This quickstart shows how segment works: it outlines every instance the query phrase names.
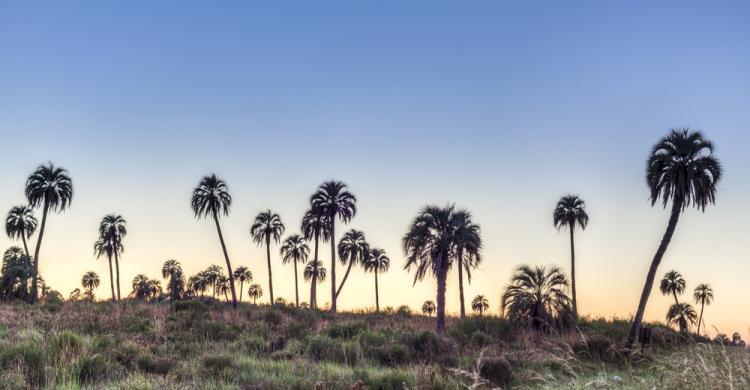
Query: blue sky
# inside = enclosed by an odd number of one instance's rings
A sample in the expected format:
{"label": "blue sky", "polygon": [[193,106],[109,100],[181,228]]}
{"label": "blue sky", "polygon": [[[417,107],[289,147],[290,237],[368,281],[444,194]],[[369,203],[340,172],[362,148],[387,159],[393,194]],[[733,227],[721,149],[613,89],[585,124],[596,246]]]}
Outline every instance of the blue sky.
{"label": "blue sky", "polygon": [[[485,293],[494,305],[514,266],[521,263],[568,265],[566,240],[551,227],[551,210],[560,194],[579,193],[588,201],[592,226],[579,237],[579,299],[582,311],[597,315],[627,316],[634,311],[646,269],[666,223],[665,211],[649,206],[643,171],[648,149],[671,127],[688,126],[703,130],[715,143],[726,170],[717,205],[704,214],[688,211],[660,271],[677,268],[687,277],[689,287],[708,281],[717,291],[717,303],[706,315],[719,326],[745,331],[749,320],[735,316],[745,280],[735,271],[747,264],[749,178],[747,174],[750,115],[749,5],[742,2],[514,2],[277,2],[261,4],[246,2],[88,2],[3,3],[0,7],[0,161],[3,167],[0,208],[23,202],[22,183],[37,164],[50,160],[70,170],[76,189],[72,210],[51,219],[41,258],[48,279],[66,295],[89,268],[105,275],[105,263],[93,259],[91,251],[99,218],[110,211],[124,214],[130,225],[123,274],[125,283],[140,271],[155,277],[163,260],[177,256],[191,273],[222,260],[211,224],[194,221],[188,205],[190,191],[204,173],[215,172],[227,180],[236,200],[232,216],[224,222],[235,263],[250,265],[259,282],[265,283],[264,252],[252,245],[247,233],[252,216],[266,207],[280,212],[291,233],[297,230],[308,196],[322,180],[333,177],[346,181],[360,199],[360,211],[351,226],[364,230],[372,243],[386,248],[394,264],[385,280],[384,305],[409,304],[416,307],[433,294],[429,281],[411,288],[411,277],[403,271],[399,240],[417,209],[427,203],[455,202],[474,211],[484,230],[486,260],[467,294]],[[345,307],[357,307],[370,298],[371,276],[354,274],[351,294],[342,298]],[[646,315],[661,320],[669,300],[654,296]],[[288,270],[277,262],[274,271],[280,280],[289,280]],[[449,310],[457,310],[454,287],[449,284]],[[281,295],[291,297],[291,287],[278,282]]]}

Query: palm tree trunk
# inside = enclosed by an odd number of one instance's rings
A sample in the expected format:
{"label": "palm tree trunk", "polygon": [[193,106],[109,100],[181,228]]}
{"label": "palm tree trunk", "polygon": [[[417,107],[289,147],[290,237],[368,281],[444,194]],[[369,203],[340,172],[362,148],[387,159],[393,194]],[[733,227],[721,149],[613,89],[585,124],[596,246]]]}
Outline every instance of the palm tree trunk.
{"label": "palm tree trunk", "polygon": [[376,313],[378,313],[380,312],[379,307],[379,296],[378,277],[378,270],[376,266],[374,271],[375,273],[375,289],[376,295],[375,293],[376,301]]}
{"label": "palm tree trunk", "polygon": [[229,278],[230,282],[230,287],[232,295],[232,299],[233,307],[237,309],[237,301],[234,283],[233,273],[225,244],[221,230],[217,215],[218,211],[213,209],[213,215],[218,234],[225,259],[228,271]]}
{"label": "palm tree trunk", "polygon": [[174,303],[174,301],[176,297],[176,290],[175,292],[176,286],[176,279],[174,273],[171,273],[170,278],[170,288],[171,286],[170,293],[170,303]]}
{"label": "palm tree trunk", "polygon": [[331,296],[331,305],[330,312],[335,314],[337,310],[336,279],[336,266],[335,243],[335,215],[331,220]]}
{"label": "palm tree trunk", "polygon": [[578,320],[577,302],[576,283],[575,260],[574,232],[575,225],[573,222],[569,224],[570,237],[571,257],[571,278],[572,296],[572,300],[574,319]]}
{"label": "palm tree trunk", "polygon": [[671,291],[673,292],[673,296],[675,300],[675,304],[679,304],[678,298],[676,292],[676,290]]}
{"label": "palm tree trunk", "polygon": [[702,320],[703,313],[705,304],[706,303],[702,302],[701,307],[701,309],[698,323],[697,332],[695,332],[699,335],[700,335],[700,331]]}
{"label": "palm tree trunk", "polygon": [[26,235],[25,237],[25,232],[22,232],[21,237],[22,237],[22,241],[24,248],[25,254],[27,258],[27,261],[31,261],[31,260],[27,244]]}
{"label": "palm tree trunk", "polygon": [[114,303],[116,300],[115,289],[114,284],[113,273],[112,262],[112,258],[109,254],[108,256],[109,270],[111,286],[112,300]]}
{"label": "palm tree trunk", "polygon": [[338,297],[342,289],[344,284],[346,281],[354,263],[353,261],[350,261],[346,271],[340,285],[339,286],[336,292],[336,297]]}
{"label": "palm tree trunk", "polygon": [[119,256],[116,250],[115,252],[114,258],[115,260],[116,279],[117,295],[117,300],[120,301],[121,299],[120,288],[120,284],[119,263]]}
{"label": "palm tree trunk", "polygon": [[299,302],[298,283],[298,273],[297,262],[295,258],[294,263],[294,267],[295,287],[295,295],[296,307],[299,308]]}
{"label": "palm tree trunk", "polygon": [[240,280],[240,292],[238,301],[241,303],[242,302],[243,290],[244,281],[242,280]]}
{"label": "palm tree trunk", "polygon": [[37,299],[38,272],[39,264],[39,254],[42,240],[45,228],[47,216],[49,208],[49,199],[45,196],[43,211],[42,221],[40,227],[39,234],[36,245],[35,252],[33,260],[34,264],[34,272],[32,280],[32,290],[31,303],[35,303]]}
{"label": "palm tree trunk", "polygon": [[464,299],[463,278],[463,246],[459,245],[457,255],[458,259],[457,263],[458,265],[459,285],[460,307],[460,317],[465,319],[465,303]]}
{"label": "palm tree trunk", "polygon": [[312,309],[317,309],[317,298],[316,294],[317,274],[318,254],[319,244],[319,236],[317,232],[315,233],[314,254],[314,261],[315,267],[313,275],[311,279],[311,293],[310,304]]}
{"label": "palm tree trunk", "polygon": [[[437,295],[436,299],[437,305],[437,314],[436,329],[438,333],[442,333],[445,328],[445,298],[446,290],[447,268],[440,264],[437,274]],[[439,255],[438,261],[442,262],[442,255]]]}
{"label": "palm tree trunk", "polygon": [[270,249],[270,235],[266,236],[267,258],[268,271],[269,287],[269,292],[270,304],[273,306],[274,302],[273,288],[272,279],[271,260]]}
{"label": "palm tree trunk", "polygon": [[681,199],[674,199],[669,222],[667,228],[660,244],[650,266],[634,320],[630,330],[627,342],[627,346],[629,350],[633,351],[635,346],[636,339],[643,317],[645,309],[655,278],[658,267],[667,248],[671,240],[677,225],[682,208],[683,203]]}

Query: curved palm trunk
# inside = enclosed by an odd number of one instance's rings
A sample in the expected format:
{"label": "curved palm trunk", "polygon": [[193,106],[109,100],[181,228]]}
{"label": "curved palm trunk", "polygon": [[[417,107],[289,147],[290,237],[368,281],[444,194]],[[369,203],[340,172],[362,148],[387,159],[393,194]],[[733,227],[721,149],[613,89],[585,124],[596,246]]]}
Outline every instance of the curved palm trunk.
{"label": "curved palm trunk", "polygon": [[231,290],[233,307],[237,309],[237,301],[234,283],[234,279],[230,261],[225,244],[221,230],[216,210],[214,210],[213,215],[218,234],[225,259],[227,267],[230,283],[230,288]]}
{"label": "curved palm trunk", "polygon": [[298,273],[297,262],[295,258],[294,263],[294,268],[295,288],[295,295],[296,307],[299,307],[299,302],[298,283]]}
{"label": "curved palm trunk", "polygon": [[673,292],[673,296],[675,300],[675,304],[679,304],[678,298],[676,292],[676,290],[671,291]]}
{"label": "curved palm trunk", "polygon": [[569,226],[570,236],[571,258],[571,277],[572,297],[572,301],[574,317],[577,321],[578,317],[577,303],[576,284],[575,259],[574,230],[575,224],[570,222]]}
{"label": "curved palm trunk", "polygon": [[331,217],[331,307],[330,309],[331,313],[335,314],[337,310],[336,277],[336,265],[335,242],[335,219]]}
{"label": "curved palm trunk", "polygon": [[465,303],[464,299],[463,278],[463,247],[459,246],[457,255],[458,259],[457,265],[458,263],[459,286],[460,308],[460,317],[465,319]]}
{"label": "curved palm trunk", "polygon": [[272,279],[271,261],[270,248],[270,236],[266,236],[267,258],[268,273],[269,285],[269,292],[270,304],[273,305],[274,303],[274,299]]}
{"label": "curved palm trunk", "polygon": [[348,265],[347,269],[342,279],[341,283],[336,291],[336,297],[338,297],[348,277],[354,263],[354,261],[350,261]]}
{"label": "curved palm trunk", "polygon": [[376,266],[375,269],[375,287],[376,307],[376,312],[378,313],[380,312],[379,307],[379,297],[378,278],[378,270]]}
{"label": "curved palm trunk", "polygon": [[49,201],[45,196],[42,220],[40,227],[39,234],[36,245],[35,252],[33,260],[34,264],[34,272],[32,280],[32,290],[31,303],[35,303],[37,300],[38,272],[39,264],[39,254],[42,240],[44,233],[48,211],[50,206]]}
{"label": "curved palm trunk", "polygon": [[315,234],[314,255],[314,264],[316,264],[313,275],[311,279],[311,293],[310,304],[312,309],[317,309],[317,298],[316,294],[317,276],[318,251],[319,247],[319,237],[317,233]]}
{"label": "curved palm trunk", "polygon": [[653,259],[649,269],[636,314],[628,336],[627,345],[629,350],[634,350],[636,339],[643,317],[645,309],[655,278],[658,267],[667,248],[671,240],[677,225],[683,204],[681,199],[674,200],[668,225],[662,240]]}
{"label": "curved palm trunk", "polygon": [[701,305],[701,309],[698,323],[697,332],[696,332],[699,336],[700,334],[700,329],[701,327],[703,314],[704,310],[705,302],[702,301]]}
{"label": "curved palm trunk", "polygon": [[238,301],[241,303],[242,302],[243,290],[244,281],[242,280],[240,280],[240,292]]}
{"label": "curved palm trunk", "polygon": [[112,301],[115,303],[116,299],[113,274],[112,261],[112,257],[108,255],[109,271],[111,285]]}
{"label": "curved palm trunk", "polygon": [[120,287],[120,283],[119,262],[119,256],[117,252],[115,252],[115,257],[114,255],[115,262],[116,280],[117,300],[119,301],[121,300]]}

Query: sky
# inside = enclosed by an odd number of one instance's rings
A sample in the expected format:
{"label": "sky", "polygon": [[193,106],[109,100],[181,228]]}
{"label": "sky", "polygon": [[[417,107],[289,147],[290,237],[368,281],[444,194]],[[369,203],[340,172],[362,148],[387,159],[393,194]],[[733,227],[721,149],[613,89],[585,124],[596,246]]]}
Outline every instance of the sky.
{"label": "sky", "polygon": [[[124,293],[137,273],[158,277],[164,260],[178,258],[188,275],[224,260],[212,222],[195,219],[189,205],[191,192],[203,175],[215,172],[227,182],[234,200],[230,216],[221,220],[233,266],[246,265],[267,291],[265,251],[252,242],[248,232],[255,214],[268,208],[279,213],[290,235],[297,232],[310,195],[322,181],[334,178],[346,182],[358,199],[358,215],[337,233],[353,228],[364,230],[369,244],[386,249],[392,269],[380,279],[381,307],[407,304],[416,310],[436,293],[432,279],[413,284],[413,275],[405,271],[400,241],[415,213],[424,205],[453,203],[472,212],[482,229],[483,261],[466,290],[467,300],[482,293],[497,314],[500,294],[519,264],[570,266],[568,236],[552,227],[552,211],[559,196],[574,193],[586,199],[591,224],[576,236],[578,308],[585,315],[628,318],[635,312],[645,275],[667,223],[668,211],[650,205],[643,169],[651,146],[675,126],[699,129],[713,142],[726,173],[718,188],[717,206],[684,212],[658,274],[677,269],[687,280],[686,302],[699,282],[712,284],[717,301],[704,312],[708,329],[749,334],[750,314],[746,308],[750,185],[748,144],[750,123],[750,5],[745,2],[454,2],[432,1],[394,2],[87,2],[2,2],[0,14],[0,208],[26,203],[23,190],[26,177],[40,164],[50,161],[69,170],[75,188],[71,209],[49,217],[40,255],[40,271],[51,286],[67,296],[87,270],[98,272],[103,282],[96,292],[101,299],[109,296],[107,262],[92,255],[99,221],[108,213],[121,213],[129,223],[121,269]],[[341,293],[339,307],[350,309],[374,307],[374,276],[355,268]],[[276,244],[272,247],[275,296],[294,298],[292,265],[281,265]],[[645,310],[647,320],[663,320],[672,298],[660,296],[657,285]],[[449,274],[447,311],[458,312],[457,274]],[[329,282],[319,288],[319,302],[330,302]],[[303,301],[309,300],[309,284],[299,286]],[[2,236],[0,249],[18,244]]]}

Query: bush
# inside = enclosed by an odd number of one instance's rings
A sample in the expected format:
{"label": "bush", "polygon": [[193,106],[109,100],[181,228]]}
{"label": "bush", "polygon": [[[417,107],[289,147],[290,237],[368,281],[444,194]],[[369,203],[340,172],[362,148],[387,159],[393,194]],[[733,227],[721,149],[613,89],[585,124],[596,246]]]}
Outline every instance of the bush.
{"label": "bush", "polygon": [[73,355],[79,353],[83,343],[81,337],[73,332],[68,330],[56,334],[49,340],[49,350],[52,355],[58,358],[66,358],[70,359]]}
{"label": "bush", "polygon": [[399,306],[396,312],[396,315],[403,318],[410,318],[412,314],[410,308],[406,305],[401,305],[403,306]]}
{"label": "bush", "polygon": [[327,336],[314,335],[307,339],[307,345],[305,349],[305,354],[311,359],[315,361],[332,361],[341,363],[345,361],[343,351],[339,343]]}
{"label": "bush", "polygon": [[486,357],[482,359],[479,369],[480,376],[485,379],[491,382],[493,385],[505,388],[509,387],[513,378],[511,364],[505,358],[499,357]]}
{"label": "bush", "polygon": [[270,325],[274,329],[282,323],[283,318],[281,314],[277,312],[276,308],[271,308],[263,313],[262,317],[263,321]]}
{"label": "bush", "polygon": [[231,372],[235,366],[233,359],[228,356],[218,355],[220,356],[206,356],[203,358],[202,365],[206,375],[215,378],[230,378],[232,373]]}
{"label": "bush", "polygon": [[[473,339],[485,336],[486,345],[493,342],[500,341],[512,341],[514,332],[509,321],[500,318],[487,316],[474,316],[461,319],[448,329],[448,334],[461,345],[472,343]],[[482,335],[476,336],[480,331]]]}
{"label": "bush", "polygon": [[209,310],[208,306],[199,300],[193,300],[179,300],[174,302],[172,306],[175,312],[186,312],[202,314],[207,313]]}
{"label": "bush", "polygon": [[93,354],[95,355],[86,356],[80,359],[77,364],[75,370],[80,383],[89,384],[105,377],[109,369],[108,361],[105,357],[99,354]]}
{"label": "bush", "polygon": [[47,293],[45,297],[45,301],[43,307],[46,310],[51,313],[57,313],[60,309],[63,303],[63,297],[58,291],[52,290]]}
{"label": "bush", "polygon": [[4,350],[0,354],[0,365],[5,370],[9,370],[18,365],[22,370],[27,386],[34,387],[43,387],[45,383],[45,373],[46,351],[36,343],[31,342],[27,342],[22,344],[12,346]]}
{"label": "bush", "polygon": [[265,341],[260,336],[253,334],[246,334],[241,336],[238,340],[234,341],[230,346],[231,350],[253,355],[259,354],[268,351],[267,345]]}
{"label": "bush", "polygon": [[136,362],[136,359],[140,352],[140,347],[133,342],[126,340],[121,343],[118,348],[114,351],[114,356],[116,361],[125,367],[130,368],[134,366]]}
{"label": "bush", "polygon": [[367,330],[367,325],[362,322],[344,322],[340,323],[332,323],[327,330],[327,333],[329,337],[337,339],[351,339],[359,335],[363,331]]}
{"label": "bush", "polygon": [[137,362],[138,367],[141,371],[152,374],[165,375],[169,373],[175,366],[175,362],[169,359],[165,358],[156,357],[150,354],[143,354],[138,357]]}
{"label": "bush", "polygon": [[147,332],[150,328],[150,321],[147,313],[146,315],[130,315],[123,318],[121,322],[121,327],[124,332],[133,333],[143,333]]}
{"label": "bush", "polygon": [[415,333],[408,332],[401,334],[401,342],[408,348],[410,353],[414,359],[424,361],[440,363],[446,365],[454,365],[455,355],[453,350],[453,346],[432,331],[423,331]]}
{"label": "bush", "polygon": [[194,324],[193,332],[203,336],[207,339],[213,341],[226,340],[231,341],[236,339],[240,333],[240,329],[234,326],[221,322],[213,321],[201,321]]}

